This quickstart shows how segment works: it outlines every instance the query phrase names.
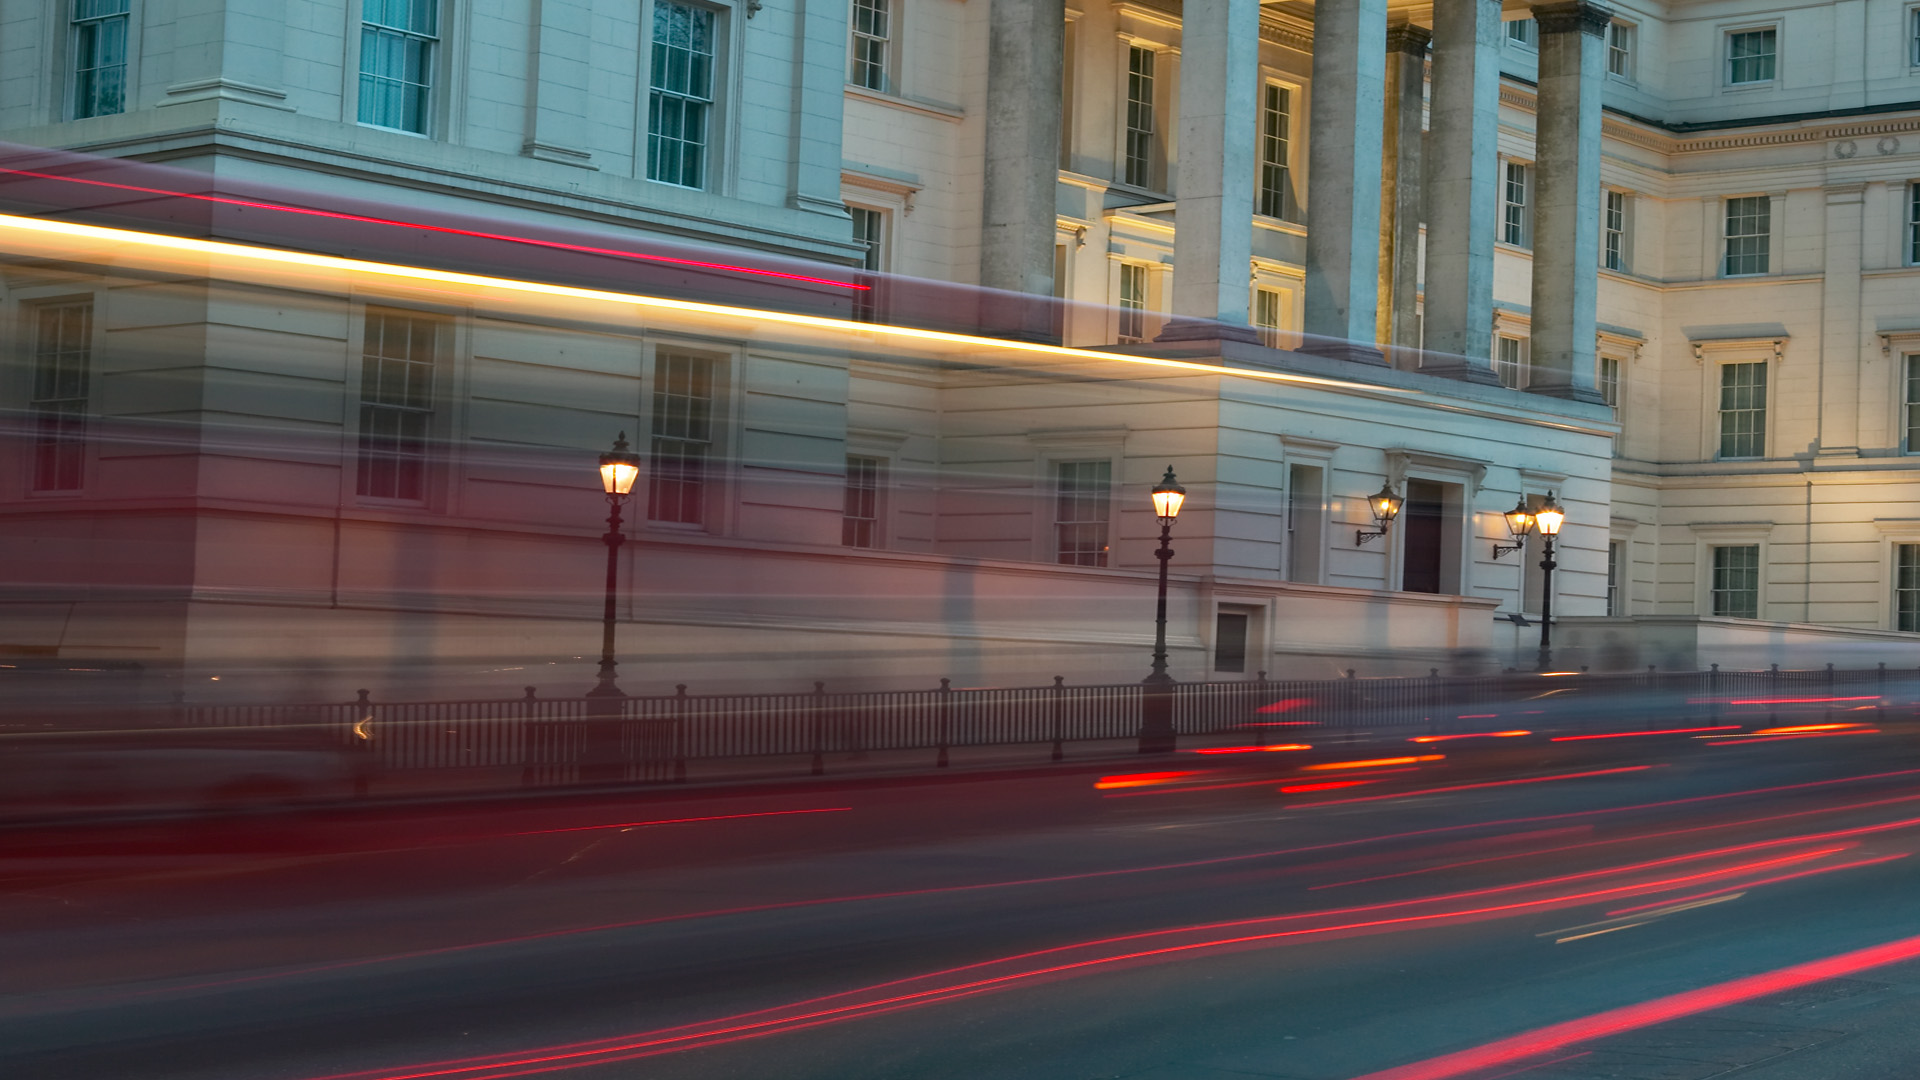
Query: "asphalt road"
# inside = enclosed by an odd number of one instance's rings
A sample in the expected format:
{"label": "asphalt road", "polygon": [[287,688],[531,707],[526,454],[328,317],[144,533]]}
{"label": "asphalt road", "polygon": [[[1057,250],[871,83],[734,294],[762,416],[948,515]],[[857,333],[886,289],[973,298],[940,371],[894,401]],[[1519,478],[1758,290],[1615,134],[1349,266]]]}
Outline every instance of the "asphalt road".
{"label": "asphalt road", "polygon": [[1912,731],[1717,744],[1681,735],[1556,753],[1408,751],[1402,761],[1305,769],[1276,753],[1141,761],[1135,773],[1068,768],[989,776],[377,808],[6,831],[0,843],[0,1075],[13,1079],[319,1080],[568,1075],[589,1078],[935,1078],[1223,1080],[1236,1077],[1694,1080],[1714,1076],[1912,1080],[1920,1063],[1920,748]]}

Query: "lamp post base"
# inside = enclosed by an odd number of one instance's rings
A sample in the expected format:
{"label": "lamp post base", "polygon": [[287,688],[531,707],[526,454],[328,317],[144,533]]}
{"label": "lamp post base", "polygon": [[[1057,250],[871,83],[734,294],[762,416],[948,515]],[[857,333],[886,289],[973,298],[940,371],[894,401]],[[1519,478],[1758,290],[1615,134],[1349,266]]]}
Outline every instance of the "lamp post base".
{"label": "lamp post base", "polygon": [[1173,723],[1174,680],[1163,673],[1156,673],[1143,681],[1142,706],[1142,723],[1139,736],[1139,752],[1143,754],[1166,754],[1176,751],[1176,735]]}

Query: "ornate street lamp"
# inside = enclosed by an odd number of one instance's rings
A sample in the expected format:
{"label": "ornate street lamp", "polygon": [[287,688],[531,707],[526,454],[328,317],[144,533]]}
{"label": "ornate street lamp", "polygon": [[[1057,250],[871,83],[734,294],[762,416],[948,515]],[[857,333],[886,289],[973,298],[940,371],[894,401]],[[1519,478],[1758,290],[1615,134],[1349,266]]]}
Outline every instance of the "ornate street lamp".
{"label": "ornate street lamp", "polygon": [[1493,550],[1493,558],[1497,560],[1509,553],[1517,552],[1523,549],[1527,538],[1535,529],[1535,515],[1528,507],[1524,493],[1514,508],[1503,515],[1514,543],[1508,544],[1495,543]]}
{"label": "ornate street lamp", "polygon": [[1372,540],[1386,535],[1392,523],[1402,508],[1404,501],[1392,488],[1390,482],[1386,482],[1378,493],[1370,497],[1369,506],[1377,525],[1375,530],[1356,529],[1356,546],[1364,545]]}
{"label": "ornate street lamp", "polygon": [[1535,525],[1543,539],[1543,556],[1540,566],[1543,572],[1541,634],[1537,666],[1543,671],[1549,670],[1551,662],[1551,637],[1553,592],[1552,575],[1557,565],[1554,559],[1554,542],[1564,523],[1565,511],[1555,500],[1552,492],[1548,492],[1540,507],[1533,515]]}
{"label": "ornate street lamp", "polygon": [[610,509],[603,541],[607,549],[601,655],[596,685],[587,693],[589,719],[586,750],[582,766],[582,780],[618,781],[625,774],[620,754],[618,719],[622,710],[620,702],[626,696],[616,685],[615,636],[616,620],[617,554],[624,541],[622,529],[622,508],[640,472],[639,456],[631,452],[622,430],[610,451],[599,457],[599,472]]}
{"label": "ornate street lamp", "polygon": [[1166,636],[1168,569],[1173,552],[1170,546],[1171,530],[1184,502],[1185,490],[1177,481],[1171,464],[1162,480],[1152,491],[1152,503],[1161,528],[1160,543],[1156,555],[1159,561],[1155,646],[1151,673],[1143,682],[1142,723],[1138,749],[1142,753],[1168,753],[1175,749],[1175,735],[1172,719],[1173,691],[1174,681],[1167,672]]}

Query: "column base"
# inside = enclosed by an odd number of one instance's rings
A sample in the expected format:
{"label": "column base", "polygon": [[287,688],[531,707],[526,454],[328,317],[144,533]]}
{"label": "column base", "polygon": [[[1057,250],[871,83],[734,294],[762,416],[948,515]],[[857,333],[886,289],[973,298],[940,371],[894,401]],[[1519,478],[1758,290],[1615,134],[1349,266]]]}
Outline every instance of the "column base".
{"label": "column base", "polygon": [[1501,383],[1498,374],[1488,365],[1476,363],[1461,357],[1449,357],[1438,362],[1424,362],[1416,369],[1417,373],[1436,376],[1474,384],[1495,385]]}
{"label": "column base", "polygon": [[1384,367],[1389,366],[1384,353],[1374,345],[1335,339],[1316,339],[1308,338],[1295,350],[1302,353],[1374,366]]}
{"label": "column base", "polygon": [[1159,342],[1224,341],[1258,344],[1262,341],[1259,332],[1252,327],[1210,320],[1175,316],[1171,318],[1154,340]]}
{"label": "column base", "polygon": [[1604,397],[1599,393],[1597,389],[1567,385],[1528,386],[1525,391],[1543,396],[1595,404],[1606,404]]}

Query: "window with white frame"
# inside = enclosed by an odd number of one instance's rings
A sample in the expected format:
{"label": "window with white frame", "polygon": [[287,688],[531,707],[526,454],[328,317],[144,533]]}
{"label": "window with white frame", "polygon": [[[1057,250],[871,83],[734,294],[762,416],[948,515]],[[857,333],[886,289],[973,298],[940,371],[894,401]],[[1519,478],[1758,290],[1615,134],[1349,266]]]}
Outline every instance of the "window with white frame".
{"label": "window with white frame", "polygon": [[1502,181],[1502,213],[1500,225],[1500,239],[1505,243],[1525,247],[1530,245],[1530,198],[1532,174],[1531,165],[1511,160],[1503,162]]}
{"label": "window with white frame", "polygon": [[435,56],[439,42],[438,0],[362,0],[358,118],[359,123],[427,135],[431,118]]}
{"label": "window with white frame", "polygon": [[889,52],[891,40],[891,0],[852,0],[849,82],[856,86],[876,91],[889,90]]}
{"label": "window with white frame", "polygon": [[1292,97],[1290,88],[1274,83],[1268,83],[1263,87],[1261,111],[1260,166],[1257,212],[1265,216],[1287,219],[1295,215],[1294,193],[1290,167],[1292,106]]}
{"label": "window with white frame", "polygon": [[1909,184],[1908,193],[1907,231],[1908,249],[1908,263],[1920,266],[1920,182]]}
{"label": "window with white frame", "polygon": [[647,155],[647,179],[695,189],[705,187],[715,98],[717,14],[710,8],[669,0],[654,0],[650,60],[651,64]]}
{"label": "window with white frame", "polygon": [[1758,615],[1760,548],[1758,544],[1716,546],[1712,548],[1711,586],[1710,591],[1711,613],[1716,616],[1756,619]]}
{"label": "window with white frame", "polygon": [[1136,45],[1129,48],[1129,66],[1127,87],[1123,182],[1136,187],[1151,188],[1155,186],[1155,149],[1156,129],[1155,106],[1155,75],[1156,53],[1152,49]]}
{"label": "window with white frame", "polygon": [[1511,45],[1531,48],[1537,46],[1538,36],[1537,22],[1531,17],[1521,19],[1507,20],[1504,25],[1506,40]]}
{"label": "window with white frame", "polygon": [[863,248],[861,268],[869,273],[860,277],[859,283],[866,287],[854,293],[853,310],[854,318],[861,321],[874,321],[878,312],[878,294],[881,284],[876,274],[884,268],[884,248],[887,219],[884,210],[849,205],[854,241]]}
{"label": "window with white frame", "polygon": [[1609,75],[1627,81],[1633,81],[1635,66],[1635,44],[1637,28],[1634,24],[1614,19],[1609,25],[1606,36],[1607,68]]}
{"label": "window with white frame", "polygon": [[365,315],[361,375],[357,493],[365,497],[422,503],[426,499],[435,403],[435,369],[446,320],[412,313],[370,310]]}
{"label": "window with white frame", "polygon": [[861,548],[875,548],[881,546],[880,523],[880,501],[886,474],[886,460],[877,457],[848,455],[846,459],[846,481],[844,498],[842,546]]}
{"label": "window with white frame", "polygon": [[1920,7],[1915,7],[1908,12],[1908,33],[1909,61],[1911,66],[1920,66]]}
{"label": "window with white frame", "polygon": [[1770,200],[1766,195],[1726,199],[1725,207],[1725,255],[1723,267],[1724,276],[1767,274],[1770,264]]}
{"label": "window with white frame", "polygon": [[1529,384],[1529,340],[1522,337],[1502,334],[1496,336],[1493,366],[1502,386],[1521,390]]}
{"label": "window with white frame", "polygon": [[91,377],[92,301],[43,305],[32,311],[36,322],[33,389],[29,409],[33,443],[32,491],[41,492],[74,491],[82,488],[86,448],[87,416]]}
{"label": "window with white frame", "polygon": [[1920,453],[1920,354],[1907,354],[1905,358],[1903,409],[1903,422],[1904,426],[1903,447],[1904,451],[1911,454]]}
{"label": "window with white frame", "polygon": [[1259,332],[1262,344],[1272,348],[1283,348],[1281,335],[1284,327],[1286,294],[1280,290],[1262,287],[1255,290],[1254,325]]}
{"label": "window with white frame", "polygon": [[650,521],[691,525],[706,525],[715,429],[715,362],[712,357],[662,348],[655,355],[651,401],[651,446],[648,515]]}
{"label": "window with white frame", "polygon": [[72,0],[70,29],[72,65],[72,114],[75,119],[117,114],[125,110],[125,88],[128,56],[129,0]]}
{"label": "window with white frame", "polygon": [[1767,400],[1767,365],[1765,361],[1722,364],[1719,409],[1719,444],[1717,456],[1721,458],[1756,458],[1764,456]]}
{"label": "window with white frame", "polygon": [[1059,564],[1101,567],[1108,565],[1108,551],[1111,491],[1111,462],[1107,460],[1058,461],[1054,464],[1056,559]]}
{"label": "window with white frame", "polygon": [[1621,272],[1627,271],[1629,266],[1629,246],[1632,199],[1626,192],[1603,190],[1602,227],[1602,266],[1606,269]]}
{"label": "window with white frame", "polygon": [[1150,268],[1136,263],[1120,263],[1119,270],[1118,339],[1120,343],[1138,343],[1145,340]]}
{"label": "window with white frame", "polygon": [[1601,354],[1596,360],[1596,383],[1598,391],[1606,404],[1615,410],[1617,416],[1619,407],[1620,375],[1621,366],[1619,358]]}
{"label": "window with white frame", "polygon": [[1895,545],[1894,577],[1895,629],[1905,632],[1920,632],[1920,544],[1903,543]]}
{"label": "window with white frame", "polygon": [[1620,616],[1625,614],[1624,576],[1626,572],[1626,542],[1621,540],[1611,540],[1608,545],[1607,574],[1606,614],[1610,616]]}
{"label": "window with white frame", "polygon": [[1772,82],[1775,77],[1776,64],[1777,30],[1771,27],[1729,31],[1725,38],[1726,57],[1725,77],[1728,86],[1754,85]]}

